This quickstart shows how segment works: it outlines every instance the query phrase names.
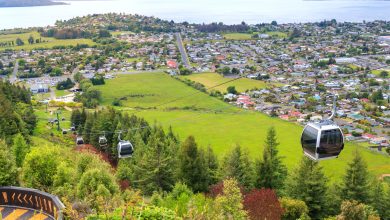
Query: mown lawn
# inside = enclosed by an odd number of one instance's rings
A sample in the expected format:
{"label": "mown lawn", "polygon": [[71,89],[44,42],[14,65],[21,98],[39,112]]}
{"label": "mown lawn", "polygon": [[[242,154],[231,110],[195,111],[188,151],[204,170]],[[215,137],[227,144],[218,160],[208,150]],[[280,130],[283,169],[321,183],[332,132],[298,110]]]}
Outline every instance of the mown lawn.
{"label": "mown lawn", "polygon": [[223,37],[227,40],[248,40],[252,39],[252,35],[251,34],[243,33],[226,33],[228,34],[223,34]]}
{"label": "mown lawn", "polygon": [[70,94],[72,94],[67,90],[58,90],[54,88],[51,89],[55,89],[55,93],[56,97],[59,97],[64,96]]}
{"label": "mown lawn", "polygon": [[[35,31],[31,32],[18,34],[0,34],[0,44],[1,42],[5,42],[14,41],[15,46],[5,47],[0,47],[0,50],[10,49],[19,50],[29,50],[41,48],[51,48],[55,46],[75,46],[78,44],[87,44],[91,46],[95,45],[97,44],[90,39],[66,39],[62,40],[53,38],[41,37],[39,33]],[[41,39],[42,41],[41,43],[37,43],[31,44],[28,43],[28,38],[33,35],[34,40],[37,39]],[[23,40],[24,41],[24,45],[20,46],[16,46],[16,39],[19,38]]]}
{"label": "mown lawn", "polygon": [[[103,95],[103,104],[110,104],[114,99],[131,94],[146,95],[142,97],[135,97],[124,100],[122,110],[129,113],[134,113],[145,118],[152,123],[158,123],[165,127],[172,126],[174,131],[183,139],[190,135],[194,135],[200,146],[205,147],[211,145],[220,158],[232,149],[237,143],[248,150],[253,159],[261,158],[266,132],[269,127],[275,126],[280,144],[280,153],[283,157],[284,162],[290,170],[297,165],[302,157],[302,150],[300,146],[300,137],[302,130],[301,126],[275,118],[271,118],[261,113],[238,109],[206,94],[200,93],[188,86],[162,73],[147,73],[142,74],[122,75],[115,79],[106,82],[106,85],[98,87]],[[371,173],[377,175],[390,172],[390,158],[370,151],[362,147],[356,146],[351,143],[347,143],[345,149],[338,159],[329,160],[321,162],[327,175],[333,180],[340,180],[355,151],[359,150],[367,162]],[[134,106],[145,107],[159,106],[155,109],[136,110],[129,108]],[[182,109],[183,106],[194,106],[202,109]],[[184,96],[178,102],[171,102],[166,105],[160,105]],[[146,96],[153,93],[155,96]],[[173,107],[179,107],[179,109],[172,109]],[[166,109],[168,105],[171,109]]]}
{"label": "mown lawn", "polygon": [[[256,32],[252,34],[244,33],[229,33],[223,34],[224,39],[229,40],[249,40],[253,39],[252,36],[254,34],[259,33],[257,32]],[[282,38],[286,38],[287,36],[287,34],[283,32],[279,32],[275,31],[274,32],[268,31],[270,32],[264,32],[264,34],[267,34],[272,37]]]}
{"label": "mown lawn", "polygon": [[[214,90],[218,90],[221,92],[226,92],[227,87],[231,86],[235,86],[236,90],[239,92],[245,92],[246,90],[266,88],[266,87],[272,85],[270,84],[266,84],[264,81],[254,80],[246,78],[242,78],[232,82],[213,88]],[[216,73],[199,73],[197,74],[193,74],[186,76],[179,76],[182,78],[186,78],[200,83],[206,86],[207,87],[212,87],[219,84],[232,80],[232,78],[226,78]]]}

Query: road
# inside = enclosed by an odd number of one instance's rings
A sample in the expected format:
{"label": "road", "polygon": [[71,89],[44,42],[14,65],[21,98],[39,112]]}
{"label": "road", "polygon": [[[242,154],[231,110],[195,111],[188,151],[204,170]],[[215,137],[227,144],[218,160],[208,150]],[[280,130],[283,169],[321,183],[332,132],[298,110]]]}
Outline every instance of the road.
{"label": "road", "polygon": [[182,60],[183,65],[188,68],[189,66],[190,68],[190,66],[186,50],[184,47],[184,45],[182,41],[181,34],[179,33],[177,33],[175,34],[178,47],[181,54]]}
{"label": "road", "polygon": [[19,64],[18,65],[18,60],[15,60],[14,68],[13,71],[12,75],[11,75],[9,80],[11,83],[15,83],[17,79],[17,75]]}

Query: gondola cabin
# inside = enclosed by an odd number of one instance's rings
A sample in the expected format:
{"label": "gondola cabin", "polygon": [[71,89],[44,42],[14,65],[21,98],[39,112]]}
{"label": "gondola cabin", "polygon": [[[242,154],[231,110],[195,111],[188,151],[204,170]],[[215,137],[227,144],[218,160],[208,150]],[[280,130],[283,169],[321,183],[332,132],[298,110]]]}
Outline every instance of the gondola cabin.
{"label": "gondola cabin", "polygon": [[327,120],[316,123],[308,123],[304,129],[301,138],[301,144],[305,155],[313,160],[321,160],[334,158],[338,157],[340,153],[344,147],[344,137],[342,132],[339,126],[337,126],[332,120]]}
{"label": "gondola cabin", "polygon": [[76,140],[76,145],[83,145],[84,143],[84,141],[82,137],[77,137]]}
{"label": "gondola cabin", "polygon": [[126,158],[131,157],[134,151],[133,146],[129,141],[119,141],[118,146],[117,144],[118,152],[118,157],[121,158]]}
{"label": "gondola cabin", "polygon": [[103,147],[107,145],[107,140],[105,136],[100,136],[99,139],[99,144],[102,148]]}

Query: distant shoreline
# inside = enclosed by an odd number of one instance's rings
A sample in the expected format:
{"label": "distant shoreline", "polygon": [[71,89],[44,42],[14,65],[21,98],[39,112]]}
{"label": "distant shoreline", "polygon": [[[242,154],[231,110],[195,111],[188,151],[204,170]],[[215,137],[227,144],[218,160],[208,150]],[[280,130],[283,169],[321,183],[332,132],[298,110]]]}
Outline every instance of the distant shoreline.
{"label": "distant shoreline", "polygon": [[22,7],[30,7],[43,6],[62,5],[68,5],[68,3],[63,2],[59,1],[45,0],[16,0],[12,1],[4,0],[0,0],[0,8]]}

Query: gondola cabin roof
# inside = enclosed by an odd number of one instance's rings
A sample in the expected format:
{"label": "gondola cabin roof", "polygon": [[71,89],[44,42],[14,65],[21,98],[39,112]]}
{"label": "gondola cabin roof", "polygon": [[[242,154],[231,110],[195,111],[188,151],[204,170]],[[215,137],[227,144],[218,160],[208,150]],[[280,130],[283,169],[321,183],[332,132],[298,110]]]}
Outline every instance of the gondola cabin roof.
{"label": "gondola cabin roof", "polygon": [[325,121],[315,122],[311,122],[307,124],[307,125],[312,127],[318,130],[324,130],[339,129],[339,126],[332,121],[328,120],[323,120]]}

